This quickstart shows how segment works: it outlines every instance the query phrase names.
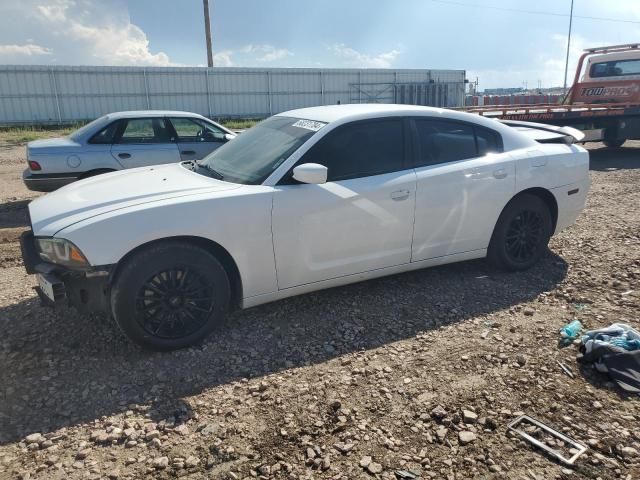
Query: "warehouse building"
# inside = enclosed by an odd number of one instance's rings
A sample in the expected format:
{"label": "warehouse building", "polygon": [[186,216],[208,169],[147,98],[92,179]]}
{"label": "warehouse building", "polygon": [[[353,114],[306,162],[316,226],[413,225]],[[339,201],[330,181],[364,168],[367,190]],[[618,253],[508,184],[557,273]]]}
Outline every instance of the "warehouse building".
{"label": "warehouse building", "polygon": [[0,66],[0,125],[19,124],[48,124],[69,123],[87,120],[115,111],[149,109],[166,109],[192,111],[211,118],[261,118],[294,108],[342,103],[393,103],[447,107],[459,107],[464,105],[465,93],[465,70],[395,69],[320,69],[298,68],[234,68],[172,67],[161,68],[84,66]]}

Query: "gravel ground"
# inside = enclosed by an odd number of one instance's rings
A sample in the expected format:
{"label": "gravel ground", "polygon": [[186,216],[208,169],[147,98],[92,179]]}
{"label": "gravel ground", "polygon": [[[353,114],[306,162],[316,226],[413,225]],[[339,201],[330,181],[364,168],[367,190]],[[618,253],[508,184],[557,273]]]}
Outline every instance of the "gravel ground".
{"label": "gravel ground", "polygon": [[[34,195],[20,185],[24,147],[0,147],[0,330],[0,478],[205,478],[392,479],[399,470],[414,472],[421,478],[506,478],[538,480],[554,478],[638,478],[640,474],[640,406],[637,398],[626,394],[601,375],[575,363],[576,348],[558,348],[558,328],[575,317],[591,328],[623,321],[640,328],[640,142],[630,142],[626,148],[611,152],[596,144],[592,149],[592,188],[587,208],[576,224],[551,241],[551,251],[541,264],[526,273],[508,274],[491,271],[482,260],[424,270],[310,294],[235,313],[206,343],[195,348],[164,354],[143,352],[128,342],[109,318],[82,316],[70,310],[51,311],[40,306],[31,288],[35,279],[23,272],[16,238],[26,225],[25,206]],[[534,416],[590,447],[571,470],[558,464],[507,432],[506,424],[522,412]],[[561,371],[555,360],[562,360],[577,374],[573,380]]]}

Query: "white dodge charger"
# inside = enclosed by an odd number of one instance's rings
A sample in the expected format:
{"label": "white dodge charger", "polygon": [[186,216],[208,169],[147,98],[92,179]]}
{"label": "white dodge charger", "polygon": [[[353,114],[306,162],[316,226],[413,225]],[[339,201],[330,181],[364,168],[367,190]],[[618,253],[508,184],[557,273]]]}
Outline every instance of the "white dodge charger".
{"label": "white dodge charger", "polygon": [[400,105],[344,105],[300,109],[273,116],[218,149],[203,160],[120,171],[78,181],[30,203],[31,231],[22,236],[23,255],[28,273],[37,273],[40,297],[47,303],[66,302],[81,309],[109,311],[123,331],[135,342],[157,350],[185,347],[205,337],[232,307],[244,308],[315,290],[436,265],[484,257],[499,267],[517,271],[532,266],[543,254],[552,235],[572,224],[584,206],[589,186],[588,152],[572,142],[582,139],[582,133],[572,129],[514,122],[509,124],[455,111]]}

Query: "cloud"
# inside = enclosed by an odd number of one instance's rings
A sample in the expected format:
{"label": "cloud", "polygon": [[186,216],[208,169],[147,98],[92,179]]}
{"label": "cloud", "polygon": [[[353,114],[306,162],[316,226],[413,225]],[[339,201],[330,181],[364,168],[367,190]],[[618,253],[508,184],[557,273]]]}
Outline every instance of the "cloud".
{"label": "cloud", "polygon": [[216,67],[230,67],[234,65],[232,58],[233,52],[232,50],[224,50],[213,55],[213,65]]}
{"label": "cloud", "polygon": [[342,59],[346,65],[357,68],[390,68],[400,54],[400,51],[395,49],[372,56],[367,54],[362,53],[344,44],[335,44],[328,48],[334,55]]}
{"label": "cloud", "polygon": [[[566,56],[567,36],[560,34],[553,34],[546,39],[547,46],[540,44],[539,53],[532,56],[521,55],[520,59],[526,66],[518,64],[508,64],[499,69],[471,69],[467,71],[467,77],[472,82],[478,76],[480,89],[498,87],[522,87],[526,80],[528,89],[536,88],[539,80],[543,88],[563,87]],[[567,79],[567,87],[572,85],[578,60],[584,49],[590,47],[615,43],[615,41],[590,41],[579,35],[573,34],[571,41]]]}
{"label": "cloud", "polygon": [[[21,0],[17,2],[1,2],[0,7],[0,29],[6,37],[12,38],[36,39],[26,44],[2,45],[1,55],[12,55],[11,59],[18,63],[43,63],[42,55],[46,55],[48,63],[71,64],[164,66],[174,64],[165,52],[151,52],[148,38],[143,30],[131,22],[126,6],[121,1],[105,2],[98,0],[48,0],[45,4],[39,0]],[[19,18],[21,22],[10,22],[9,18]]]}
{"label": "cloud", "polygon": [[267,63],[283,59],[294,55],[292,52],[283,48],[277,48],[271,45],[266,44],[260,45],[255,45],[249,44],[240,49],[241,53],[257,55],[255,61]]}
{"label": "cloud", "polygon": [[49,49],[32,43],[24,44],[23,45],[11,44],[0,45],[0,62],[6,57],[34,56],[47,55],[51,55],[52,51]]}

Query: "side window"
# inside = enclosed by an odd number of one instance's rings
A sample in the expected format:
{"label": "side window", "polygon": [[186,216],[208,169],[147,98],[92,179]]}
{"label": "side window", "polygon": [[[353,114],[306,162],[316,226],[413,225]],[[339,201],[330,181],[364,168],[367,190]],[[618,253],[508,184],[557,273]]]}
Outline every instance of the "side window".
{"label": "side window", "polygon": [[170,120],[177,134],[177,142],[215,142],[224,141],[225,132],[201,120],[183,117],[172,117]]}
{"label": "side window", "polygon": [[417,153],[416,166],[425,166],[479,157],[489,153],[502,151],[502,141],[500,135],[492,130],[464,123],[434,119],[415,119],[418,149]]}
{"label": "side window", "polygon": [[478,151],[478,156],[483,156],[489,153],[499,153],[503,151],[502,139],[499,133],[489,129],[480,127],[475,127]]}
{"label": "side window", "polygon": [[329,133],[315,145],[304,156],[298,163],[317,163],[328,167],[328,181],[337,181],[370,176],[397,171],[404,169],[404,155],[403,122],[401,118],[395,119],[356,122],[339,127]]}
{"label": "side window", "polygon": [[121,125],[120,121],[115,121],[92,136],[88,143],[93,144],[112,144],[119,127]]}
{"label": "side window", "polygon": [[417,166],[431,165],[477,157],[477,153],[474,131],[471,125],[461,123],[427,119],[416,119],[415,123],[417,131],[418,143]]}
{"label": "side window", "polygon": [[162,118],[143,118],[139,119],[129,119],[120,138],[119,143],[124,144],[167,143],[172,142],[172,134],[166,119]]}

